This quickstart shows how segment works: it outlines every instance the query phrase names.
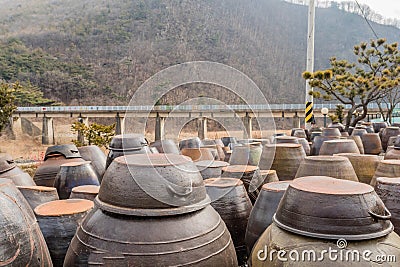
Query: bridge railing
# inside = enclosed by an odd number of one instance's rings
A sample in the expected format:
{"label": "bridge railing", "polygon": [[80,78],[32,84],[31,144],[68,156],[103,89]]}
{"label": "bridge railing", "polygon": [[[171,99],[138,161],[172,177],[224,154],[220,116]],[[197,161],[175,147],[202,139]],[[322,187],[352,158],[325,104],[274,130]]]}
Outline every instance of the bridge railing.
{"label": "bridge railing", "polygon": [[[305,106],[304,104],[270,104],[268,105],[256,104],[254,105],[180,105],[176,106],[170,105],[146,106],[60,106],[38,107],[18,107],[16,112],[88,112],[92,111],[97,112],[113,112],[118,111],[122,112],[131,111],[173,111],[212,111],[225,110],[223,111],[236,110],[244,110],[263,111],[267,110],[276,111],[299,111],[304,110]],[[324,107],[333,110],[336,108],[336,104],[328,103],[330,104],[314,104],[314,109],[320,110]],[[368,105],[368,109],[378,109],[378,106],[375,102]],[[351,105],[345,105],[345,109],[349,109]]]}

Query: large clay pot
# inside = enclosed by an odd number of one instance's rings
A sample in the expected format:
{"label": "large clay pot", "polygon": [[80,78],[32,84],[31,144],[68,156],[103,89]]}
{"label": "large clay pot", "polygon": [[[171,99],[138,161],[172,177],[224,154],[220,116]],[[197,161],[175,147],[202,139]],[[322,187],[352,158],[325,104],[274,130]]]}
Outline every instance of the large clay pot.
{"label": "large clay pot", "polygon": [[[188,209],[200,209],[208,204],[206,193],[203,180],[195,164],[187,157],[180,155],[159,153],[161,154],[131,155],[117,158],[105,173],[96,201],[99,203],[102,209],[110,209],[111,212],[123,212],[124,214],[129,211],[134,212],[126,215],[141,215],[140,209],[152,210],[169,209],[173,207],[190,206]],[[203,206],[199,205],[200,201]]]}
{"label": "large clay pot", "polygon": [[334,156],[340,156],[345,157],[349,159],[357,176],[359,181],[368,184],[370,184],[371,180],[374,175],[380,161],[380,160],[379,156],[373,155],[358,154],[346,153],[340,153],[342,154],[337,154]]}
{"label": "large clay pot", "polygon": [[310,137],[310,141],[313,142],[315,137],[320,136],[322,136],[322,132],[316,131],[312,132],[311,131]]}
{"label": "large clay pot", "polygon": [[376,178],[381,177],[387,177],[391,178],[396,177],[400,177],[400,160],[381,160],[379,164],[373,177],[371,181],[371,186],[375,186],[376,184]]}
{"label": "large clay pot", "polygon": [[360,154],[364,154],[365,152],[362,140],[360,136],[349,136],[345,138],[348,138],[346,139],[353,140],[355,142],[359,150]]}
{"label": "large clay pot", "polygon": [[301,129],[295,129],[294,132],[292,128],[292,132],[294,133],[290,134],[295,137],[308,139],[308,135],[304,129],[300,128]]}
{"label": "large clay pot", "polygon": [[214,156],[216,160],[224,160],[225,156],[225,153],[223,149],[220,145],[205,145],[204,148],[209,148],[214,155],[215,152],[216,156],[215,154]]}
{"label": "large clay pot", "polygon": [[224,146],[226,147],[230,147],[232,143],[233,144],[236,144],[237,142],[236,138],[234,137],[222,137],[221,140],[222,141]]}
{"label": "large clay pot", "polygon": [[216,145],[223,147],[225,147],[225,146],[221,139],[215,139],[214,141]]}
{"label": "large clay pot", "polygon": [[335,136],[340,137],[341,135],[341,130],[340,132],[339,128],[324,128],[322,131],[322,136],[328,137],[332,137]]}
{"label": "large clay pot", "polygon": [[72,188],[70,199],[85,199],[93,201],[98,194],[100,186],[94,185],[81,185],[83,186],[79,186]]}
{"label": "large clay pot", "polygon": [[36,185],[41,186],[54,187],[54,181],[59,171],[61,165],[66,163],[75,162],[81,162],[85,161],[81,158],[66,158],[64,155],[60,154],[52,154],[48,156],[47,157],[44,162],[40,165],[36,171],[34,176],[33,179],[36,184]]}
{"label": "large clay pot", "polygon": [[390,136],[388,141],[387,146],[394,146],[396,142],[399,138],[399,136]]}
{"label": "large clay pot", "polygon": [[390,151],[394,149],[394,146],[388,146],[386,151],[385,155],[390,152]]}
{"label": "large clay pot", "polygon": [[97,146],[93,145],[88,146],[78,147],[79,152],[84,160],[86,161],[90,161],[94,168],[98,173],[99,175],[100,181],[101,183],[101,177],[103,176],[106,169],[106,164],[107,158],[103,151]]}
{"label": "large clay pot", "polygon": [[338,122],[333,122],[329,124],[328,127],[329,128],[337,128],[340,132],[344,132],[345,131],[345,127],[342,123]]}
{"label": "large clay pot", "polygon": [[36,186],[17,186],[17,187],[29,204],[32,209],[32,210],[38,206],[44,203],[45,203],[59,199],[58,194],[56,188],[52,187]]}
{"label": "large clay pot", "polygon": [[278,144],[286,143],[299,144],[298,139],[297,137],[291,136],[278,136],[276,137],[275,138],[275,143]]}
{"label": "large clay pot", "polygon": [[230,165],[229,164],[229,163],[222,161],[213,161],[215,160],[209,161],[210,160],[206,161],[199,161],[195,162],[195,163],[203,178],[203,179],[216,178],[220,177],[222,173],[222,168]]}
{"label": "large clay pot", "polygon": [[371,122],[365,122],[361,125],[365,126],[365,131],[366,129],[367,133],[375,133],[374,129]]}
{"label": "large clay pot", "polygon": [[190,138],[182,140],[179,143],[179,149],[181,150],[185,148],[199,148],[203,146],[203,144],[199,137],[192,137],[194,138]]}
{"label": "large clay pot", "polygon": [[279,176],[278,178],[277,174],[275,170],[260,170],[260,174],[261,174],[263,180],[263,184],[261,186],[267,183],[276,182],[280,181],[279,180]]}
{"label": "large clay pot", "polygon": [[387,151],[384,157],[385,160],[393,159],[396,160],[400,160],[400,148],[393,147],[393,149],[389,150],[388,148]]}
{"label": "large clay pot", "polygon": [[316,136],[313,141],[311,148],[311,155],[319,155],[320,151],[320,149],[322,145],[325,141],[335,140],[341,138],[338,136]]}
{"label": "large clay pot", "polygon": [[83,219],[93,207],[93,202],[88,200],[78,199],[72,200],[57,200],[42,204],[34,209],[38,223],[48,246],[51,258],[54,266],[63,267],[64,259],[70,243],[75,233],[78,226]]}
{"label": "large clay pot", "polygon": [[301,144],[307,156],[308,155],[310,154],[310,147],[307,140],[304,138],[300,138],[292,136],[280,136],[275,138],[275,143],[278,144],[290,143],[295,144]]}
{"label": "large clay pot", "polygon": [[200,148],[184,148],[181,150],[181,154],[185,156],[189,157],[194,161],[214,160],[215,160],[215,158],[213,154],[211,152],[209,148],[202,147]]}
{"label": "large clay pot", "polygon": [[300,144],[301,144],[307,156],[309,156],[311,153],[311,148],[309,142],[308,143],[307,139],[303,138],[298,138],[299,145]]}
{"label": "large clay pot", "polygon": [[390,213],[385,206],[374,190],[374,188],[369,185],[357,182],[337,179],[331,177],[317,176],[296,179],[291,182],[280,203],[273,220],[282,229],[301,235],[318,238],[329,239],[363,240],[376,238],[384,236],[392,232],[393,226],[390,220]]}
{"label": "large clay pot", "polygon": [[372,126],[374,130],[375,133],[379,133],[382,128],[386,128],[388,126],[387,122],[372,122]]}
{"label": "large clay pot", "polygon": [[382,138],[381,138],[383,150],[386,151],[388,144],[389,139],[390,137],[400,135],[400,129],[399,127],[395,127],[391,126],[391,127],[384,128],[382,132]]}
{"label": "large clay pot", "polygon": [[200,149],[204,149],[204,148],[208,149],[211,153],[213,157],[214,160],[218,160],[219,162],[220,158],[217,150],[215,147],[216,146],[204,146]]}
{"label": "large clay pot", "polygon": [[106,168],[107,168],[115,158],[122,156],[136,154],[143,154],[152,153],[148,145],[146,138],[141,134],[125,134],[119,135],[114,136],[110,143],[108,157],[107,155]]}
{"label": "large clay pot", "polygon": [[13,161],[3,160],[0,159],[0,178],[4,178],[9,179],[13,181],[15,185],[20,186],[35,186],[36,184],[28,173],[22,171]]}
{"label": "large clay pot", "polygon": [[0,179],[0,201],[1,205],[0,214],[1,212],[0,221],[1,228],[0,235],[0,250],[1,262],[3,266],[53,266],[47,246],[36,220],[35,216],[30,206],[15,186],[11,180],[7,179]]}
{"label": "large clay pot", "polygon": [[206,190],[211,199],[211,206],[218,212],[225,223],[231,235],[234,244],[239,265],[240,266],[244,265],[247,260],[247,255],[245,243],[245,233],[248,220],[252,209],[252,205],[242,181],[235,178],[219,178],[215,179],[209,179],[205,181]]}
{"label": "large clay pot", "polygon": [[333,177],[339,179],[358,181],[357,176],[348,158],[344,157],[334,156],[310,156],[305,158],[303,162],[300,165],[296,174],[296,178],[308,176],[326,176]]}
{"label": "large clay pot", "polygon": [[247,165],[230,165],[222,168],[223,174],[222,172],[222,177],[229,178],[236,178],[242,180],[243,183],[246,189],[250,199],[253,204],[256,200],[259,192],[258,187],[263,184],[263,178],[260,173],[259,167],[255,166]]}
{"label": "large clay pot", "polygon": [[57,189],[58,194],[60,199],[69,199],[72,189],[77,186],[84,185],[99,185],[99,176],[92,166],[88,160],[83,162],[79,162],[67,163],[60,166],[60,170],[56,177],[54,185]]}
{"label": "large clay pot", "polygon": [[[375,260],[375,255],[393,255],[396,259],[400,257],[400,249],[399,251],[400,238],[397,234],[393,232],[386,236],[374,239],[357,241],[329,240],[308,237],[292,233],[279,228],[276,224],[272,224],[262,235],[254,247],[251,257],[249,261],[252,267],[301,267],[305,266],[310,267],[346,267],[350,266],[355,267],[365,267],[398,266],[390,262],[384,263]],[[288,252],[279,261],[276,250]],[[333,251],[333,256],[329,257],[328,251]],[[370,255],[370,257],[363,258],[363,253]],[[270,259],[271,252],[274,253]],[[291,257],[288,256],[291,252]],[[341,260],[340,255],[343,255]],[[313,253],[315,251],[315,258]]]}
{"label": "large clay pot", "polygon": [[86,266],[88,262],[110,266],[161,266],[165,265],[180,266],[184,265],[197,266],[237,266],[236,254],[233,243],[224,223],[219,215],[209,204],[210,200],[207,196],[202,177],[191,160],[184,156],[172,154],[150,154],[146,155],[130,155],[115,159],[107,170],[103,178],[99,193],[95,200],[95,207],[85,218],[73,238],[64,262],[64,266]]}
{"label": "large clay pot", "polygon": [[348,132],[341,132],[341,137],[349,137],[350,136]]}
{"label": "large clay pot", "polygon": [[322,145],[320,150],[319,155],[328,155],[332,156],[333,154],[344,153],[355,153],[360,154],[360,152],[356,144],[353,140],[343,139],[337,139],[339,140],[334,140],[324,141]]}
{"label": "large clay pot", "polygon": [[167,265],[174,266],[238,266],[234,246],[229,233],[220,216],[210,205],[202,209],[193,212],[172,216],[152,217],[116,215],[96,208],[86,216],[71,242],[63,266],[87,266],[88,262],[100,264],[107,266],[163,266]]}
{"label": "large clay pot", "polygon": [[207,146],[214,145],[216,144],[215,140],[209,139],[205,139],[201,140],[201,141],[203,145],[203,146]]}
{"label": "large clay pot", "polygon": [[357,129],[354,129],[351,135],[354,136],[361,136],[367,133],[366,129],[360,128],[362,129],[355,128]]}
{"label": "large clay pot", "polygon": [[[252,252],[250,264],[254,266],[306,266],[335,266],[353,266],[382,266],[374,260],[375,255],[391,255],[400,256],[400,238],[397,234],[392,232],[393,226],[389,220],[390,213],[370,185],[349,181],[335,179],[328,177],[305,177],[292,181],[281,200],[273,219],[274,223],[263,233],[254,247]],[[287,252],[283,257],[289,260],[283,260],[271,254],[272,249]],[[347,258],[339,257],[335,259],[325,253],[334,250]],[[371,260],[361,257],[366,250],[370,251]],[[356,251],[360,257],[354,257],[353,253],[348,254],[347,251]],[[300,258],[306,254],[311,257]]]}
{"label": "large clay pot", "polygon": [[262,152],[262,148],[259,144],[255,145],[249,145],[240,146],[236,146],[233,148],[231,156],[229,162],[232,165],[249,165],[258,166],[260,161],[260,159]]}
{"label": "large clay pot", "polygon": [[304,150],[301,145],[297,144],[278,144],[274,145],[265,145],[261,158],[260,165],[260,169],[271,169],[276,170],[278,176],[281,181],[286,180],[293,180],[296,174],[298,168],[303,159],[306,157]]}
{"label": "large clay pot", "polygon": [[177,146],[174,141],[170,139],[165,139],[167,140],[158,140],[150,144],[151,147],[156,147],[159,152],[160,153],[179,154],[179,150]]}
{"label": "large clay pot", "polygon": [[367,154],[379,155],[382,151],[382,146],[380,138],[378,134],[374,133],[369,133],[362,135],[362,137],[361,137],[364,149],[364,153]]}
{"label": "large clay pot", "polygon": [[379,177],[376,181],[375,190],[381,199],[392,215],[390,219],[394,226],[394,230],[398,235],[400,232],[400,178],[393,178]]}
{"label": "large clay pot", "polygon": [[258,239],[265,230],[272,222],[273,215],[274,215],[281,199],[289,185],[290,181],[284,181],[280,182],[274,182],[267,184],[263,185],[263,186],[251,212],[248,222],[246,230],[245,240],[248,253],[250,253],[254,245]]}

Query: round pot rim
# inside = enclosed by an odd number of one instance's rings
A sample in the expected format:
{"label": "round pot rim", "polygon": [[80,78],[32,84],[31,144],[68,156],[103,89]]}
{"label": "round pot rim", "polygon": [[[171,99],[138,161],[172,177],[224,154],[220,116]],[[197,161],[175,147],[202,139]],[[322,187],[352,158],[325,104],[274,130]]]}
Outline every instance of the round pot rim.
{"label": "round pot rim", "polygon": [[206,198],[199,202],[191,205],[178,207],[174,207],[154,209],[142,209],[121,207],[106,203],[100,200],[98,196],[94,199],[94,204],[100,208],[100,209],[108,212],[113,213],[130,216],[154,217],[167,216],[171,216],[189,213],[202,209],[209,205],[211,202],[211,200],[207,194]]}
{"label": "round pot rim", "polygon": [[313,238],[332,239],[336,240],[340,239],[353,240],[365,240],[377,238],[385,236],[392,232],[394,228],[393,224],[389,221],[389,227],[378,232],[372,233],[362,234],[356,235],[340,234],[342,235],[332,234],[324,234],[320,233],[312,232],[296,229],[292,227],[288,226],[283,223],[278,221],[276,218],[276,212],[273,217],[273,222],[280,228],[287,231],[304,236],[313,237]]}

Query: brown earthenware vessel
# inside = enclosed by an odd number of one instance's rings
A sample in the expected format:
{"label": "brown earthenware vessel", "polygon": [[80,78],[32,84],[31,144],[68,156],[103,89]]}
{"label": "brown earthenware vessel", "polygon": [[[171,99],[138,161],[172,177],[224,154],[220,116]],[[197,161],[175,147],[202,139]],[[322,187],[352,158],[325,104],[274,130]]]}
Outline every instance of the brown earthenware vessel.
{"label": "brown earthenware vessel", "polygon": [[357,176],[348,158],[344,157],[334,156],[309,156],[304,159],[300,165],[296,174],[296,178],[308,176],[326,176],[333,177],[339,179],[358,181]]}

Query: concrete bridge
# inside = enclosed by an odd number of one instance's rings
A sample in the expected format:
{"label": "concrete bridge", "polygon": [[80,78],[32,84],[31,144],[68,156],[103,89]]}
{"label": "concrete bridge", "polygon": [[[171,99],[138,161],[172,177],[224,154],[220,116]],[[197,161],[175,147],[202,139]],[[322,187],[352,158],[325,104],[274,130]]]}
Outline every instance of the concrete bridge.
{"label": "concrete bridge", "polygon": [[[156,119],[155,130],[155,140],[163,139],[165,119],[170,116],[182,118],[197,118],[198,122],[198,133],[200,138],[204,138],[207,134],[207,119],[217,118],[236,117],[241,118],[246,129],[247,135],[251,137],[252,129],[252,119],[255,117],[272,117],[278,119],[291,118],[293,127],[300,127],[300,122],[304,117],[304,104],[271,104],[269,105],[192,105],[170,106],[165,105],[157,106],[63,106],[41,107],[19,107],[14,113],[12,118],[42,118],[42,144],[55,144],[53,118],[76,118],[88,125],[90,118],[115,118],[116,122],[116,134],[123,133],[125,120],[125,116],[143,118],[147,117]],[[323,117],[320,111],[324,106],[331,111],[335,110],[336,104],[314,104],[314,116],[317,118]],[[368,114],[367,120],[378,117],[378,109],[377,105],[371,104],[369,107],[370,114]]]}

